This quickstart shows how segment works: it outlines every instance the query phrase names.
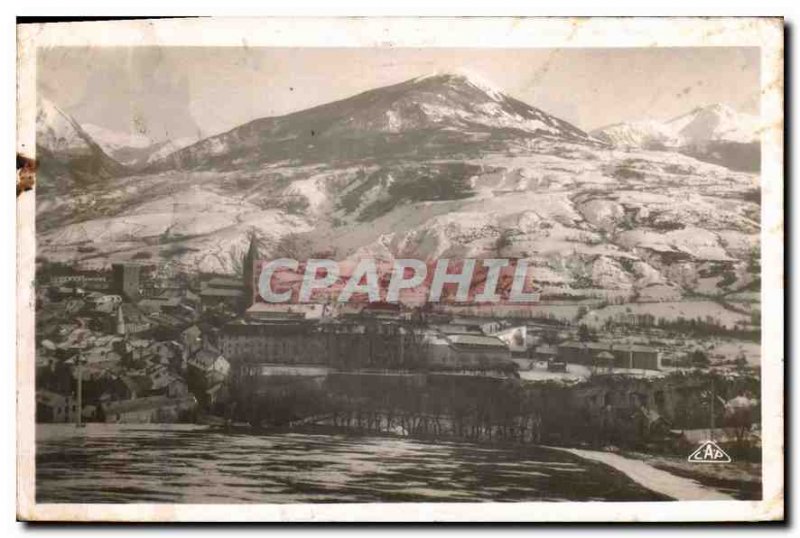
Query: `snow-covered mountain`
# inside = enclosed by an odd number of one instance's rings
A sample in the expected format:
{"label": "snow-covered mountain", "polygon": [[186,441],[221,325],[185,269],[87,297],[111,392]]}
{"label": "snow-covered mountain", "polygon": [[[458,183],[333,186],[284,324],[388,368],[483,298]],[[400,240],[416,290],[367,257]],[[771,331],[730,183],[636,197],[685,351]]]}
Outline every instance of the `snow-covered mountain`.
{"label": "snow-covered mountain", "polygon": [[141,133],[116,131],[92,124],[82,124],[81,126],[106,153],[120,163],[132,170],[137,170],[187,146],[193,144],[197,139],[189,137],[172,140],[155,140]]}
{"label": "snow-covered mountain", "polygon": [[152,147],[160,144],[149,137],[140,133],[118,131],[88,123],[82,123],[82,127],[107,154],[122,164],[128,166],[136,166],[140,161],[145,160],[153,151]]}
{"label": "snow-covered mountain", "polygon": [[[514,257],[528,260],[540,288],[543,311],[573,319],[581,306],[631,316],[643,305],[656,305],[672,317],[695,318],[685,301],[706,297],[701,313],[748,321],[746,293],[757,293],[760,223],[758,176],[698,160],[682,151],[642,149],[601,143],[574,126],[465,76],[433,75],[366,92],[348,99],[280,117],[257,120],[160,158],[147,170],[113,180],[78,196],[40,196],[37,200],[38,253],[52,260],[80,260],[88,264],[108,264],[113,260],[144,259],[193,271],[236,273],[252,232],[260,239],[262,256],[324,256],[353,260],[369,255],[388,261],[395,257]],[[737,304],[735,315],[720,303]],[[690,127],[699,114],[678,130]]]}
{"label": "snow-covered mountain", "polygon": [[714,104],[708,106],[696,108],[688,113],[672,119],[667,122],[667,126],[681,139],[684,145],[700,145],[712,142],[731,142],[745,144],[756,143],[760,140],[758,132],[759,124],[757,116],[739,112],[724,104]]}
{"label": "snow-covered mountain", "polygon": [[676,132],[667,124],[653,120],[642,120],[614,124],[592,131],[592,136],[616,146],[638,148],[678,147],[681,142]]}
{"label": "snow-covered mountain", "polygon": [[96,150],[97,144],[79,124],[79,123],[53,103],[44,97],[40,97],[37,104],[36,131],[38,146],[47,150],[54,154],[67,156],[90,155]]}
{"label": "snow-covered mountain", "polygon": [[258,119],[225,133],[205,139],[154,163],[152,171],[186,168],[224,168],[232,165],[257,164],[290,158],[310,162],[324,162],[331,159],[419,157],[441,154],[473,153],[491,148],[501,149],[510,143],[524,140],[545,139],[592,144],[600,144],[577,127],[493,89],[482,82],[461,74],[436,74],[416,78],[397,84],[368,91],[346,99],[283,116]]}
{"label": "snow-covered mountain", "polygon": [[189,137],[184,137],[173,140],[168,140],[160,143],[155,147],[151,148],[152,152],[148,155],[144,164],[151,164],[157,162],[167,156],[199,141],[195,138]]}
{"label": "snow-covered mountain", "polygon": [[664,121],[652,119],[619,123],[600,128],[590,132],[593,136],[618,146],[646,147],[650,145],[673,147],[688,145],[700,145],[712,142],[722,142],[749,143],[758,142],[758,118],[752,115],[738,112],[724,104],[714,104],[703,107],[698,107],[687,113]]}
{"label": "snow-covered mountain", "polygon": [[724,104],[713,104],[708,106],[698,107],[687,113],[665,121],[648,120],[625,122],[611,125],[592,131],[592,136],[618,147],[654,149],[667,148],[686,153],[698,158],[737,169],[752,171],[758,170],[760,163],[759,138],[759,122],[756,116],[739,112]]}
{"label": "snow-covered mountain", "polygon": [[37,158],[39,164],[37,179],[40,188],[49,188],[66,189],[76,185],[108,179],[121,173],[123,169],[119,163],[107,155],[101,147],[81,126],[78,122],[45,97],[40,97],[37,103],[36,132]]}
{"label": "snow-covered mountain", "polygon": [[103,149],[109,153],[127,148],[143,149],[156,143],[149,137],[141,133],[117,131],[89,123],[83,123],[81,126]]}

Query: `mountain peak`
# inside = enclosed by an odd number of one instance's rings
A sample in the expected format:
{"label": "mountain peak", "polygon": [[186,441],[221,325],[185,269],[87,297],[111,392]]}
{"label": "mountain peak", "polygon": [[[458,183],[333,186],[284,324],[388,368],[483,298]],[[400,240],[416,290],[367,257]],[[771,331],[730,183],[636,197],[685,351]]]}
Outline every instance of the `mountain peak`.
{"label": "mountain peak", "polygon": [[714,103],[693,109],[692,111],[668,121],[666,124],[688,143],[695,144],[715,140],[726,140],[741,143],[748,143],[757,141],[758,137],[757,132],[758,119],[752,115],[741,113],[724,103]]}
{"label": "mountain peak", "polygon": [[67,189],[77,181],[83,182],[101,180],[120,173],[122,169],[119,163],[107,155],[99,145],[84,130],[77,121],[51,101],[43,96],[37,96],[36,133],[37,158],[40,164],[40,178],[45,180],[37,182],[40,188],[62,188]]}
{"label": "mountain peak", "polygon": [[505,94],[479,76],[462,70],[457,72],[435,72],[392,85],[373,89],[339,101],[324,104],[284,116],[258,119],[228,132],[201,141],[152,164],[156,169],[219,166],[236,159],[261,163],[289,158],[316,160],[351,158],[383,158],[423,152],[440,155],[451,153],[460,155],[467,151],[506,148],[523,140],[540,139],[598,145],[597,141],[573,125]]}
{"label": "mountain peak", "polygon": [[54,151],[68,151],[76,153],[91,153],[92,141],[73,118],[52,101],[40,94],[37,98],[37,113],[36,117],[37,145]]}
{"label": "mountain peak", "polygon": [[480,75],[465,69],[461,69],[454,71],[438,71],[434,72],[414,78],[412,82],[416,83],[433,80],[447,84],[452,83],[469,85],[488,94],[494,101],[502,101],[505,97],[502,91],[495,85]]}
{"label": "mountain peak", "polygon": [[51,100],[41,95],[37,96],[37,126],[52,126],[64,128],[66,126],[78,130],[80,125],[74,119]]}
{"label": "mountain peak", "polygon": [[677,151],[686,152],[697,158],[739,170],[750,171],[758,170],[760,159],[760,153],[758,149],[759,135],[759,117],[740,112],[725,103],[713,103],[696,107],[685,113],[666,121],[650,120],[632,121],[610,125],[592,131],[592,135],[606,142],[618,146],[662,149],[671,148]]}
{"label": "mountain peak", "polygon": [[675,117],[665,122],[674,125],[686,124],[698,118],[735,118],[741,114],[730,106],[724,103],[718,102],[697,106],[688,112]]}

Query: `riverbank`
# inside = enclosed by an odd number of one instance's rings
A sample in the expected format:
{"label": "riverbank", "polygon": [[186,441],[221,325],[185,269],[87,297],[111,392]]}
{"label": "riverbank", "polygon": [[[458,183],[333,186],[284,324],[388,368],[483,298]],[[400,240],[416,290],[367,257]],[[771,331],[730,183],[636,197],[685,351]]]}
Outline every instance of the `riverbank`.
{"label": "riverbank", "polygon": [[611,467],[623,473],[635,482],[648,489],[676,500],[737,500],[734,496],[725,493],[691,478],[674,474],[642,460],[626,457],[613,453],[570,448],[554,447],[547,447],[555,450],[567,452],[585,459],[602,463]]}

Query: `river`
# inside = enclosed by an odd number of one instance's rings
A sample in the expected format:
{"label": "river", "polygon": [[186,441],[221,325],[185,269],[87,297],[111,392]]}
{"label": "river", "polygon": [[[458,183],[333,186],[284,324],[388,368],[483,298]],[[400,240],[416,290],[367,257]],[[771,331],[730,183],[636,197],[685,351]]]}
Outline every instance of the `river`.
{"label": "river", "polygon": [[36,463],[36,497],[38,503],[237,503],[546,501],[631,501],[664,500],[663,496],[646,489],[609,466],[562,451],[532,446],[492,446],[461,442],[433,442],[396,437],[291,433],[256,435],[212,432],[189,426],[89,424],[86,428],[52,424],[37,426]]}

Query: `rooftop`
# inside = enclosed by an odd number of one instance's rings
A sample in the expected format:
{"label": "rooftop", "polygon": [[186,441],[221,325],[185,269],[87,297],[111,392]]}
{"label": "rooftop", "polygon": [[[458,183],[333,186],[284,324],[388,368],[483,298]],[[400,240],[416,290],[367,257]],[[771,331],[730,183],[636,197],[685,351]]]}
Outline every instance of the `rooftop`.
{"label": "rooftop", "polygon": [[241,297],[244,295],[244,291],[242,289],[224,288],[205,288],[199,293],[203,297]]}
{"label": "rooftop", "polygon": [[242,281],[238,279],[230,277],[215,277],[203,283],[203,287],[216,288],[228,288],[241,289],[244,287]]}
{"label": "rooftop", "polygon": [[447,324],[437,326],[436,328],[440,333],[448,335],[476,335],[481,336],[483,334],[479,327],[475,326],[470,327],[466,327],[462,325],[455,325]]}
{"label": "rooftop", "polygon": [[501,340],[495,337],[489,336],[466,334],[449,335],[448,338],[454,345],[461,346],[472,346],[489,347],[501,349],[508,349],[507,345]]}
{"label": "rooftop", "polygon": [[641,345],[621,344],[617,344],[605,342],[565,342],[559,345],[559,348],[580,349],[585,349],[599,351],[608,351],[612,352],[616,351],[627,352],[636,352],[655,353],[659,351],[655,348]]}
{"label": "rooftop", "polygon": [[245,313],[245,317],[251,319],[309,319],[320,318],[323,314],[325,310],[325,305],[316,303],[302,304],[276,304],[264,303],[258,302],[249,307]]}

